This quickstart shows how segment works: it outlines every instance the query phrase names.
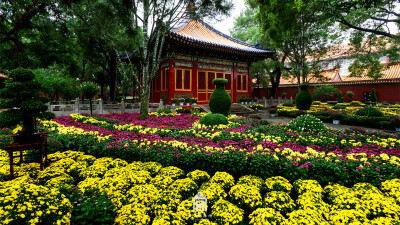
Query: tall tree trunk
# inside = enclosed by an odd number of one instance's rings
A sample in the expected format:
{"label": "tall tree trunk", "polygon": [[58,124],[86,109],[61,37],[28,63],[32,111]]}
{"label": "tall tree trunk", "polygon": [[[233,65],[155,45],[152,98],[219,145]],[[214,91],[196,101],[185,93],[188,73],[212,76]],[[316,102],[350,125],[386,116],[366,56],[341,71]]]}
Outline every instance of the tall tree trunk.
{"label": "tall tree trunk", "polygon": [[90,111],[90,115],[94,115],[92,113],[92,97],[90,97],[89,100]]}
{"label": "tall tree trunk", "polygon": [[111,55],[109,65],[109,73],[110,81],[109,85],[110,89],[110,99],[111,101],[115,101],[116,100],[116,96],[117,74],[117,56],[115,51],[113,50],[110,51]]}
{"label": "tall tree trunk", "polygon": [[150,59],[148,55],[148,46],[149,42],[148,27],[150,13],[150,9],[149,0],[143,0],[143,8],[144,12],[143,21],[143,28],[142,32],[143,36],[142,41],[142,59],[145,59],[141,62],[142,66],[143,78],[141,98],[141,103],[139,119],[143,120],[147,119],[148,115],[148,108],[150,89],[150,83],[149,79],[150,77],[150,73],[149,69]]}
{"label": "tall tree trunk", "polygon": [[141,99],[142,97],[141,101],[140,114],[139,119],[144,120],[148,118],[148,107],[149,103],[150,91],[149,85],[144,85],[142,90]]}
{"label": "tall tree trunk", "polygon": [[280,67],[277,63],[275,70],[275,77],[271,77],[271,97],[276,98],[276,95],[277,89],[280,83],[280,80],[282,72]]}
{"label": "tall tree trunk", "polygon": [[276,96],[277,88],[279,87],[280,81],[280,80],[282,73],[281,65],[284,64],[286,57],[287,56],[283,56],[280,62],[278,60],[280,59],[276,59],[275,69],[274,73],[275,75],[275,77],[271,77],[271,98],[272,96],[275,100]]}

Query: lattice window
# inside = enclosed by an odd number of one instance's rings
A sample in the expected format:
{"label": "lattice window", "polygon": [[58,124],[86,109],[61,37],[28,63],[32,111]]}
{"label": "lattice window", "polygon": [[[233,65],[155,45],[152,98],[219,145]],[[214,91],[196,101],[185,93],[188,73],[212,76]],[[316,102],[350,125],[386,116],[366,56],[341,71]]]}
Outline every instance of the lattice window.
{"label": "lattice window", "polygon": [[190,91],[191,89],[191,70],[181,69],[176,69],[175,72],[175,89],[177,90]]}

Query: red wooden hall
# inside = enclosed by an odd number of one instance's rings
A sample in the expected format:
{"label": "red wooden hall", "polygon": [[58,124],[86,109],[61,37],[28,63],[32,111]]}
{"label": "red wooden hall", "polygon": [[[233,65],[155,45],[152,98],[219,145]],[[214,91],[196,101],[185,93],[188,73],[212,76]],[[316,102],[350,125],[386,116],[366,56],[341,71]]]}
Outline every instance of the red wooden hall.
{"label": "red wooden hall", "polygon": [[202,21],[192,20],[188,20],[177,27],[167,34],[165,45],[164,47],[166,60],[161,63],[157,74],[152,83],[150,101],[157,102],[161,99],[165,102],[171,103],[171,98],[197,98],[199,104],[208,104],[209,99],[215,87],[211,81],[216,78],[224,78],[228,80],[228,84],[225,87],[230,95],[233,102],[238,102],[241,98],[251,98],[251,72],[250,68],[251,62],[267,58],[272,56],[273,52],[235,39],[216,30]]}

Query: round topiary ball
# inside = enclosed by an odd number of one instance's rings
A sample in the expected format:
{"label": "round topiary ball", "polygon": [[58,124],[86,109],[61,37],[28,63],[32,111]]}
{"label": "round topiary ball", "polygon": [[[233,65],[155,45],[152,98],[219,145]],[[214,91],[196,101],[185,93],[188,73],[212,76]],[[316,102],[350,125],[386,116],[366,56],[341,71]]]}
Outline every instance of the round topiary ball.
{"label": "round topiary ball", "polygon": [[309,85],[310,84],[304,83],[299,85],[300,92],[296,95],[295,99],[296,107],[301,110],[309,110],[313,101],[312,96],[308,89]]}
{"label": "round topiary ball", "polygon": [[371,107],[372,106],[368,106],[366,107],[365,107],[356,111],[355,114],[359,115],[359,116],[376,117],[382,117],[383,115],[383,114],[379,109]]}
{"label": "round topiary ball", "polygon": [[216,85],[216,87],[211,96],[209,101],[209,105],[210,109],[213,114],[216,113],[222,114],[226,116],[228,116],[230,112],[231,104],[231,98],[226,90],[224,86],[228,83],[228,79],[223,79],[217,78],[219,79],[214,79],[212,83]]}
{"label": "round topiary ball", "polygon": [[222,114],[217,114],[211,113],[213,114],[208,114],[199,119],[199,123],[208,126],[214,126],[222,124],[226,125],[227,123],[228,125],[228,119]]}

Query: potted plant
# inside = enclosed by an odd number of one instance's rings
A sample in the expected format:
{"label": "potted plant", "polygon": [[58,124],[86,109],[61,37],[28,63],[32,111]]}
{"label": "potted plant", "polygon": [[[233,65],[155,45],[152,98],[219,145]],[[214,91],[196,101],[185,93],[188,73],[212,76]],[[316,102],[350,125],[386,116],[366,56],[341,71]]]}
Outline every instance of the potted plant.
{"label": "potted plant", "polygon": [[394,127],[395,127],[396,132],[400,132],[400,116],[397,116],[393,117],[393,118],[389,120],[389,124]]}
{"label": "potted plant", "polygon": [[191,98],[191,101],[194,106],[197,105],[197,98]]}
{"label": "potted plant", "polygon": [[185,98],[186,105],[189,106],[191,102],[191,98]]}
{"label": "potted plant", "polygon": [[178,100],[180,104],[180,106],[183,106],[185,99],[183,98],[178,98]]}
{"label": "potted plant", "polygon": [[282,91],[281,95],[283,99],[285,99],[287,95],[287,93],[283,92]]}
{"label": "potted plant", "polygon": [[178,103],[178,99],[176,98],[172,98],[171,100],[172,106],[174,106]]}
{"label": "potted plant", "polygon": [[259,104],[254,104],[249,107],[251,108],[258,111],[263,108],[263,105]]}
{"label": "potted plant", "polygon": [[8,75],[11,79],[4,81],[5,87],[0,90],[0,108],[10,109],[0,113],[0,127],[11,127],[17,125],[22,121],[23,127],[14,137],[14,143],[33,143],[40,140],[40,133],[36,133],[36,119],[48,109],[48,106],[43,103],[48,102],[48,98],[40,97],[39,95],[40,83],[34,80],[35,76],[31,70],[22,68],[18,68],[11,71]]}
{"label": "potted plant", "polygon": [[181,107],[177,108],[176,107],[176,112],[179,113],[183,113],[183,108]]}
{"label": "potted plant", "polygon": [[343,122],[344,117],[342,113],[332,113],[330,116],[331,120],[332,118],[333,124],[339,124],[342,119]]}
{"label": "potted plant", "polygon": [[269,112],[271,117],[275,117],[277,110],[275,109],[270,109]]}

